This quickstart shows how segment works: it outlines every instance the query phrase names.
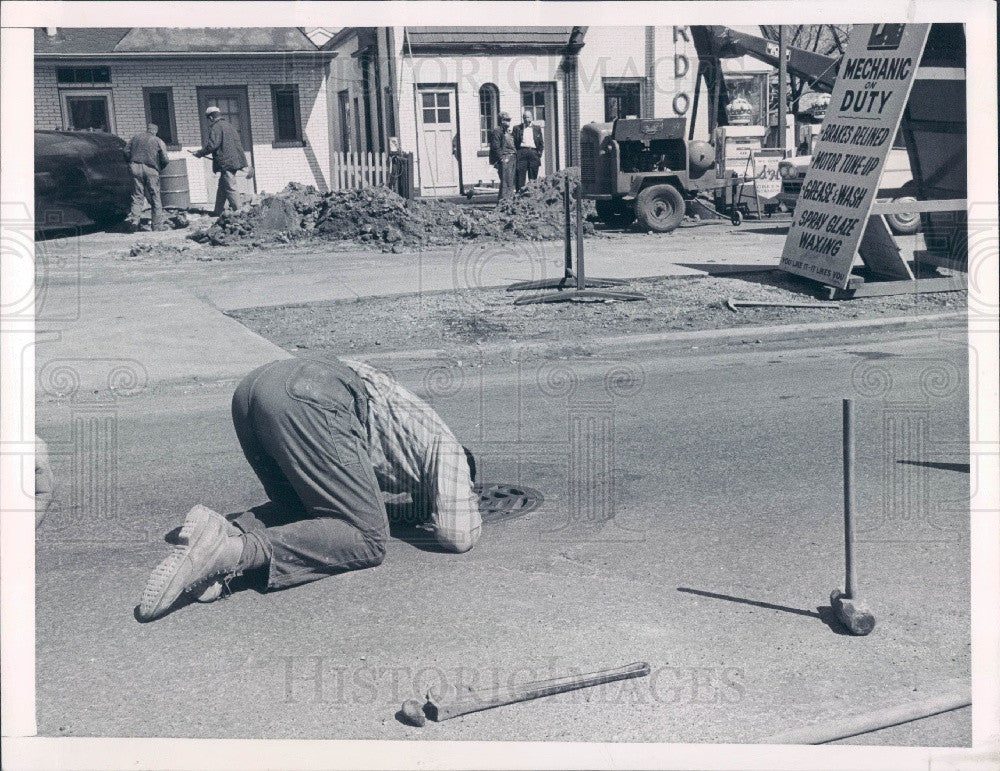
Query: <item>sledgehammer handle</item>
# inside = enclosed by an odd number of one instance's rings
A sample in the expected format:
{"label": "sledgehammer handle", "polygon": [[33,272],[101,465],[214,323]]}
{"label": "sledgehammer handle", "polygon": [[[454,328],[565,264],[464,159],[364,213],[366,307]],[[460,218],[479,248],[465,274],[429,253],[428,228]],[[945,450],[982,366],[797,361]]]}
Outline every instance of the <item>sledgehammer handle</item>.
{"label": "sledgehammer handle", "polygon": [[843,465],[844,499],[845,555],[846,568],[845,593],[847,598],[855,598],[856,578],[853,555],[854,547],[854,528],[853,521],[855,497],[854,478],[855,455],[854,440],[854,407],[852,399],[843,399]]}
{"label": "sledgehammer handle", "polygon": [[647,662],[636,662],[623,667],[591,673],[573,675],[545,680],[534,681],[512,686],[474,690],[463,693],[444,693],[432,688],[428,695],[425,711],[431,719],[438,722],[469,713],[575,690],[626,679],[646,676],[651,672]]}

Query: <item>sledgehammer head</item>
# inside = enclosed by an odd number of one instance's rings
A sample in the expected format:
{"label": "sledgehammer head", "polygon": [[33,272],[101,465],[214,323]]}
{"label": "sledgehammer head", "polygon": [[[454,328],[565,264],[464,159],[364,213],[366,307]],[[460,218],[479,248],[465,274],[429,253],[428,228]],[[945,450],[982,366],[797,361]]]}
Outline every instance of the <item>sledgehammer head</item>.
{"label": "sledgehammer head", "polygon": [[838,588],[831,593],[830,600],[834,612],[839,621],[845,626],[851,634],[861,636],[867,635],[874,629],[876,621],[864,600],[857,598],[848,598],[842,590]]}

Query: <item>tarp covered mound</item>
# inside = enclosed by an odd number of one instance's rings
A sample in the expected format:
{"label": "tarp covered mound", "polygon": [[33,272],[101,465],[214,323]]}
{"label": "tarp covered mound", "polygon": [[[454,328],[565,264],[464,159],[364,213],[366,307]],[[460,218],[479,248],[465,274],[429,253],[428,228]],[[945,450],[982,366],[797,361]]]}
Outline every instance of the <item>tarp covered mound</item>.
{"label": "tarp covered mound", "polygon": [[[404,247],[413,247],[449,244],[472,239],[497,240],[544,240],[561,238],[563,234],[562,190],[568,175],[573,190],[579,178],[578,169],[571,168],[528,184],[524,189],[495,207],[483,208],[452,203],[439,199],[406,200],[387,188],[364,188],[320,193],[314,187],[291,183],[277,195],[265,195],[237,212],[226,214],[208,229],[191,235],[197,240],[214,245],[279,242],[309,238],[370,244],[383,249],[400,251]],[[593,202],[584,201],[584,215],[594,214]],[[594,233],[592,223],[587,221],[584,228],[587,234]]]}

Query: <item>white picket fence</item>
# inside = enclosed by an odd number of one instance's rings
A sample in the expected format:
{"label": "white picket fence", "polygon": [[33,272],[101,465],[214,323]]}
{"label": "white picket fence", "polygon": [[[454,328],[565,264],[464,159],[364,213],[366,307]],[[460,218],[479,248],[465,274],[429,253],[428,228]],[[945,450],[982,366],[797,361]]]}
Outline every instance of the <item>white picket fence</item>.
{"label": "white picket fence", "polygon": [[385,185],[391,181],[391,162],[389,156],[385,153],[359,152],[334,152],[332,159],[332,189],[346,189]]}

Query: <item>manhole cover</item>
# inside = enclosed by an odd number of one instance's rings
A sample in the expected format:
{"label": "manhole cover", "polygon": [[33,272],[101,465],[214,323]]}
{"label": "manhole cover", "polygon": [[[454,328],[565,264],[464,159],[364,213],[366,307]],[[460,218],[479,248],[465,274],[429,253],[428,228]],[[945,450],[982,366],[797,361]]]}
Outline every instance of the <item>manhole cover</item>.
{"label": "manhole cover", "polygon": [[481,516],[485,522],[495,522],[518,518],[538,508],[544,500],[542,493],[535,489],[528,487],[503,483],[494,483],[482,482],[474,485],[474,490],[480,497],[479,503]]}

